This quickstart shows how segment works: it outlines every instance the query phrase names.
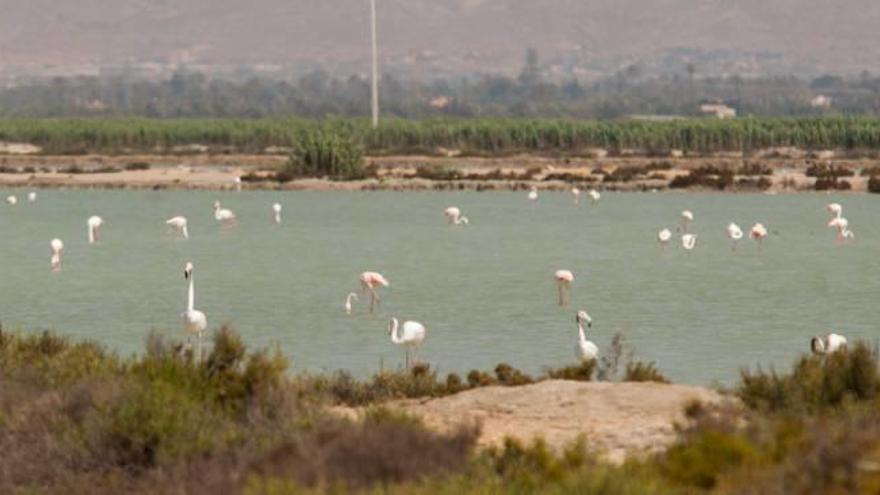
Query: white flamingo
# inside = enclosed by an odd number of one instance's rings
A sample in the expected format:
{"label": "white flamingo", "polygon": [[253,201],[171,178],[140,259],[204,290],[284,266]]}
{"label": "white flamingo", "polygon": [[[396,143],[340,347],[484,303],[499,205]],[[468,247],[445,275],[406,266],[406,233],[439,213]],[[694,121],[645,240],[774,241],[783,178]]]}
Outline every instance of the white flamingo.
{"label": "white flamingo", "polygon": [[538,197],[538,192],[537,187],[533,186],[532,186],[529,191],[528,195],[528,199],[533,202],[537,201]]}
{"label": "white flamingo", "polygon": [[760,223],[756,223],[752,228],[750,232],[750,238],[758,242],[759,250],[762,245],[763,239],[767,236],[768,232],[764,225]]}
{"label": "white flamingo", "polygon": [[408,370],[411,365],[411,353],[414,355],[424,340],[426,335],[426,329],[421,323],[414,321],[404,321],[401,326],[397,318],[391,318],[388,329],[388,332],[392,343],[405,347],[405,364]]}
{"label": "white flamingo", "polygon": [[7,204],[12,205],[16,205],[17,203],[17,197],[13,195],[9,195],[6,199]]}
{"label": "white flamingo", "polygon": [[575,278],[572,272],[568,270],[557,270],[554,274],[554,279],[556,280],[558,291],[558,302],[559,306],[566,306],[568,303],[570,292],[570,286],[574,279]]}
{"label": "white flamingo", "polygon": [[665,248],[669,242],[672,236],[671,232],[668,228],[664,228],[658,232],[657,239],[661,246],[661,247]]}
{"label": "white flamingo", "polygon": [[854,233],[848,229],[848,221],[845,217],[837,216],[828,222],[828,227],[832,227],[837,229],[837,241],[843,241],[854,238]]}
{"label": "white flamingo", "polygon": [[363,292],[369,292],[370,296],[370,313],[373,313],[375,308],[376,304],[382,302],[376,290],[377,287],[387,287],[390,285],[388,281],[384,276],[377,272],[366,271],[362,273],[359,278]]}
{"label": "white flamingo", "polygon": [[277,202],[272,205],[273,219],[275,224],[282,224],[282,219],[281,215],[282,211],[282,205]]}
{"label": "white flamingo", "polygon": [[833,333],[830,333],[822,336],[816,336],[811,339],[810,346],[813,353],[817,355],[823,355],[839,351],[845,349],[847,345],[847,339],[841,335]]}
{"label": "white flamingo", "polygon": [[687,251],[691,251],[695,248],[697,241],[697,235],[688,233],[681,236],[682,247]]}
{"label": "white flamingo", "polygon": [[576,321],[578,329],[578,340],[574,347],[575,354],[576,358],[582,362],[588,362],[597,359],[599,352],[598,347],[592,342],[586,339],[584,324],[586,323],[587,327],[591,329],[592,323],[592,319],[585,311],[581,310],[576,314]]}
{"label": "white flamingo", "polygon": [[228,226],[234,225],[237,221],[237,218],[235,214],[232,210],[222,208],[222,207],[219,201],[215,201],[213,206],[215,219],[223,224],[223,225]]}
{"label": "white flamingo", "polygon": [[460,210],[458,207],[450,206],[444,210],[444,214],[447,218],[450,224],[459,225],[465,225],[469,224],[469,219],[465,216],[462,215]]}
{"label": "white flamingo", "polygon": [[51,253],[50,264],[53,272],[57,272],[61,270],[62,264],[63,252],[64,246],[62,240],[57,238],[55,238],[50,241],[50,247]]}
{"label": "white flamingo", "polygon": [[100,230],[104,223],[104,220],[99,216],[91,216],[87,221],[87,230],[88,240],[89,244],[93,244],[97,243],[100,239]]}
{"label": "white flamingo", "polygon": [[829,203],[826,207],[827,211],[834,217],[841,217],[843,209],[841,204],[837,203]]}
{"label": "white flamingo", "polygon": [[358,301],[358,297],[356,293],[352,292],[347,295],[344,306],[347,315],[351,315],[353,307],[352,301]]}
{"label": "white flamingo", "polygon": [[240,176],[236,176],[233,180],[237,192],[240,192],[242,189],[242,180]]}
{"label": "white flamingo", "polygon": [[732,241],[732,249],[735,250],[737,245],[738,241],[741,240],[744,234],[740,227],[736,223],[731,222],[727,228],[727,232],[728,236]]}
{"label": "white flamingo", "polygon": [[188,222],[186,217],[182,216],[176,216],[169,219],[165,222],[172,230],[182,236],[183,238],[187,239],[189,238],[188,231]]}
{"label": "white flamingo", "polygon": [[598,191],[594,189],[590,189],[587,193],[591,200],[591,204],[595,204],[601,199],[601,195]]}
{"label": "white flamingo", "polygon": [[682,224],[682,230],[685,234],[689,232],[689,227],[690,223],[694,221],[694,214],[689,210],[684,210],[681,212]]}
{"label": "white flamingo", "polygon": [[202,355],[202,338],[204,333],[207,328],[207,320],[204,313],[195,309],[194,280],[193,266],[192,262],[187,262],[184,269],[185,280],[189,280],[187,298],[187,309],[183,315],[184,323],[184,329],[190,339],[194,334],[197,338],[197,349],[196,360],[200,362]]}
{"label": "white flamingo", "polygon": [[36,201],[37,197],[37,193],[33,191],[32,191],[28,193],[27,198],[28,202],[30,202],[32,203]]}
{"label": "white flamingo", "polygon": [[570,191],[573,197],[574,203],[576,205],[580,204],[579,203],[581,191],[578,187],[572,187]]}

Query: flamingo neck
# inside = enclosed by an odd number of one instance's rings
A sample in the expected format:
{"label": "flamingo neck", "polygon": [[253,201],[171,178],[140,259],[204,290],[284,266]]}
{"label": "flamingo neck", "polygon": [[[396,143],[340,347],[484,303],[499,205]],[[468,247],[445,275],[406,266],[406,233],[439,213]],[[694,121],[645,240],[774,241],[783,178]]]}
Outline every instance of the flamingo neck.
{"label": "flamingo neck", "polygon": [[89,225],[88,230],[88,237],[89,243],[94,243],[95,241],[95,228],[91,225]]}
{"label": "flamingo neck", "polygon": [[398,335],[399,325],[398,319],[394,318],[391,323],[391,328],[390,335],[392,343],[399,344],[403,343],[403,338]]}
{"label": "flamingo neck", "polygon": [[194,309],[194,276],[190,273],[188,292],[188,298],[187,311],[191,313]]}
{"label": "flamingo neck", "polygon": [[189,239],[187,226],[185,223],[182,228],[182,233],[184,237],[184,238]]}
{"label": "flamingo neck", "polygon": [[585,331],[582,323],[579,320],[578,325],[579,340],[584,343],[586,340]]}

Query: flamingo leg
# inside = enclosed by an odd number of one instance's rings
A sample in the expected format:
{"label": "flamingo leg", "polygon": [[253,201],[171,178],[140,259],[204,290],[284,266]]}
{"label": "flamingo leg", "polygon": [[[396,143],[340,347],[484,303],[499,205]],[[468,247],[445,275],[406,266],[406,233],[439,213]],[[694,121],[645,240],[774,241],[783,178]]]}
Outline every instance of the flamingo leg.
{"label": "flamingo leg", "polygon": [[379,297],[377,292],[372,287],[368,287],[369,291],[370,291],[371,299],[370,312],[373,313],[375,308],[381,301]]}
{"label": "flamingo leg", "polygon": [[563,301],[563,287],[561,283],[557,283],[558,293],[558,302],[559,306],[564,306]]}
{"label": "flamingo leg", "polygon": [[203,333],[199,332],[197,338],[197,357],[196,362],[200,364],[202,357],[202,334]]}

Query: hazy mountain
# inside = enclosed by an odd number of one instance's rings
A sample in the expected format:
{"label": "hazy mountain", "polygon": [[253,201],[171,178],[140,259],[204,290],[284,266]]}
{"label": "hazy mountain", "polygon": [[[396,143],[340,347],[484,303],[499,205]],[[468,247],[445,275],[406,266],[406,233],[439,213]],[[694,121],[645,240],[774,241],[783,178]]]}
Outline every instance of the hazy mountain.
{"label": "hazy mountain", "polygon": [[[854,73],[880,66],[880,2],[873,0],[601,0],[380,0],[380,42],[386,67],[425,76],[480,71],[516,73],[529,46],[538,49],[545,71],[563,76],[573,73],[583,76],[612,73],[636,62],[642,71],[679,71],[691,60],[699,73]],[[142,63],[219,65],[278,66],[297,69],[317,64],[348,71],[365,71],[369,60],[369,1],[361,0],[0,0],[0,62],[6,71],[39,71]]]}

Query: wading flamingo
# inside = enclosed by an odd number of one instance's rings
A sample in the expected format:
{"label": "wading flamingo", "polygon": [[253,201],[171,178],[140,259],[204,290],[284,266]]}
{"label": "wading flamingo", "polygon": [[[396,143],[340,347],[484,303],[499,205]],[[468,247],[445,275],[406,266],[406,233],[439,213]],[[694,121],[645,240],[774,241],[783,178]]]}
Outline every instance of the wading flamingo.
{"label": "wading flamingo", "polygon": [[174,232],[186,239],[189,239],[188,232],[188,222],[186,217],[182,216],[176,216],[169,219],[165,222],[171,229]]}
{"label": "wading flamingo", "polygon": [[827,211],[832,215],[832,218],[837,217],[841,217],[843,209],[841,204],[837,203],[829,203],[826,207]]}
{"label": "wading flamingo", "polygon": [[27,198],[28,202],[30,202],[32,203],[36,201],[37,197],[37,193],[33,191],[28,193]]}
{"label": "wading flamingo", "polygon": [[387,287],[390,285],[387,279],[382,275],[380,273],[367,271],[362,273],[359,278],[363,292],[369,292],[370,296],[370,313],[373,313],[376,305],[381,302],[381,300],[376,290],[377,287]]}
{"label": "wading flamingo", "polygon": [[411,353],[414,355],[424,340],[426,335],[426,329],[421,323],[414,321],[405,321],[400,325],[397,318],[391,318],[388,329],[388,332],[392,343],[405,347],[405,365],[408,370],[411,366]]}
{"label": "wading flamingo", "polygon": [[469,224],[469,219],[461,214],[459,207],[450,206],[444,210],[444,215],[447,217],[449,224],[460,225],[465,225]]}
{"label": "wading flamingo", "polygon": [[570,291],[570,286],[574,279],[574,276],[572,272],[568,270],[558,270],[553,274],[556,281],[558,290],[558,302],[559,306],[567,306],[569,301]]}
{"label": "wading flamingo", "polygon": [[64,246],[62,240],[55,238],[50,241],[50,247],[51,253],[50,264],[53,272],[57,272],[61,270],[62,265],[63,251]]}
{"label": "wading flamingo", "polygon": [[91,216],[87,221],[88,236],[88,240],[89,244],[93,244],[97,243],[100,239],[100,230],[104,223],[104,220],[99,216]]}
{"label": "wading flamingo", "polygon": [[356,293],[352,292],[347,295],[344,306],[347,315],[351,315],[353,306],[352,301],[358,301],[358,297]]}
{"label": "wading flamingo", "polygon": [[242,189],[242,180],[240,176],[236,176],[233,180],[237,192],[240,192]]}
{"label": "wading flamingo", "polygon": [[576,321],[578,329],[578,340],[574,347],[575,354],[576,358],[582,362],[587,362],[595,360],[598,356],[599,351],[597,346],[592,342],[586,339],[584,324],[590,329],[592,324],[592,319],[585,311],[581,310],[576,314]]}
{"label": "wading flamingo", "polygon": [[756,223],[752,228],[750,232],[750,238],[758,242],[759,250],[762,245],[763,239],[767,236],[768,232],[766,228],[760,223]]}
{"label": "wading flamingo", "polygon": [[727,232],[728,236],[732,241],[732,250],[735,250],[738,242],[743,236],[743,232],[739,226],[731,221],[727,228]]}
{"label": "wading flamingo", "polygon": [[12,205],[16,205],[17,203],[17,197],[13,195],[9,195],[11,196],[7,196],[6,200],[7,204]]}
{"label": "wading flamingo", "polygon": [[839,351],[845,349],[847,345],[847,339],[841,335],[833,333],[830,333],[822,336],[816,336],[811,339],[810,346],[813,353],[817,355],[822,355]]}
{"label": "wading flamingo", "polygon": [[213,206],[215,219],[220,222],[225,226],[231,226],[237,223],[237,219],[235,213],[231,210],[222,208],[219,201],[215,201]]}
{"label": "wading flamingo", "polygon": [[531,202],[537,201],[538,197],[538,192],[537,187],[533,186],[529,189],[528,198]]}
{"label": "wading flamingo", "polygon": [[580,204],[579,203],[581,191],[578,187],[572,187],[570,191],[573,197],[574,203],[576,205]]}
{"label": "wading flamingo", "polygon": [[282,222],[281,214],[282,210],[282,205],[279,203],[274,203],[272,206],[273,215],[273,219],[275,224],[281,224]]}
{"label": "wading flamingo", "polygon": [[658,232],[657,239],[661,246],[661,247],[665,248],[670,240],[672,236],[671,232],[668,228],[664,228]]}
{"label": "wading flamingo", "polygon": [[591,204],[595,204],[601,199],[601,195],[598,191],[594,189],[590,189],[587,193],[591,200]]}
{"label": "wading flamingo", "polygon": [[681,212],[682,224],[682,230],[685,234],[689,232],[689,227],[690,223],[694,221],[694,214],[689,210],[684,210]]}
{"label": "wading flamingo", "polygon": [[202,338],[207,326],[207,321],[204,313],[194,308],[195,303],[193,266],[192,262],[187,262],[184,269],[184,275],[186,280],[188,280],[187,309],[183,315],[184,323],[184,329],[188,336],[188,341],[194,334],[197,338],[197,347],[196,360],[200,362],[202,355]]}
{"label": "wading flamingo", "polygon": [[837,241],[843,241],[854,238],[854,233],[848,229],[848,220],[844,217],[838,216],[829,221],[828,227],[832,227],[837,229],[838,233],[836,237]]}
{"label": "wading flamingo", "polygon": [[694,249],[696,245],[697,241],[697,235],[688,233],[689,234],[683,234],[681,238],[682,246],[685,250],[690,251]]}

